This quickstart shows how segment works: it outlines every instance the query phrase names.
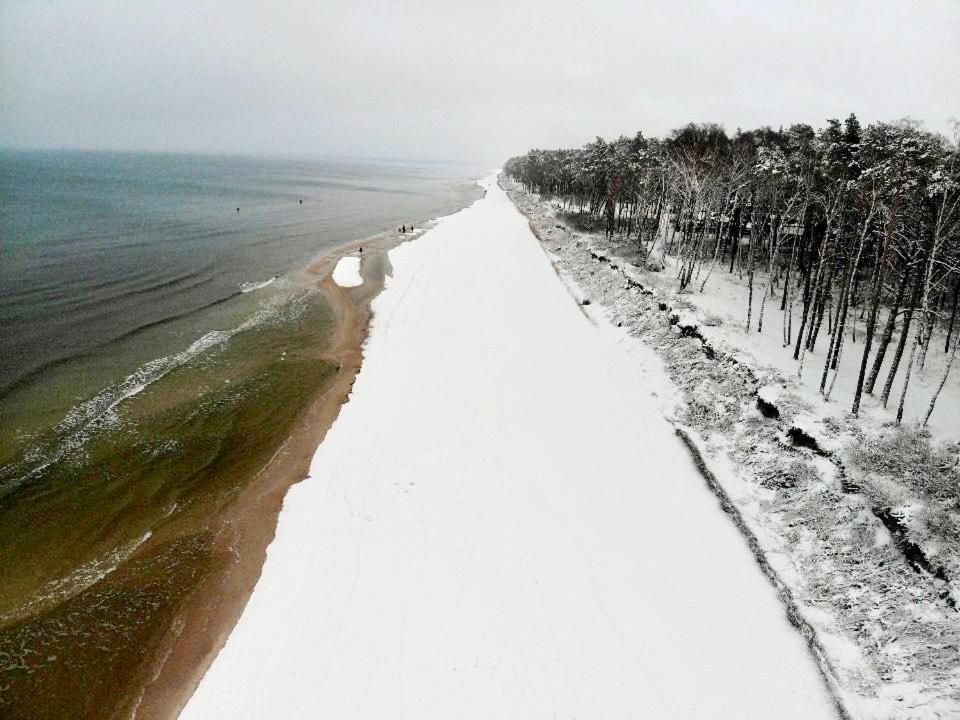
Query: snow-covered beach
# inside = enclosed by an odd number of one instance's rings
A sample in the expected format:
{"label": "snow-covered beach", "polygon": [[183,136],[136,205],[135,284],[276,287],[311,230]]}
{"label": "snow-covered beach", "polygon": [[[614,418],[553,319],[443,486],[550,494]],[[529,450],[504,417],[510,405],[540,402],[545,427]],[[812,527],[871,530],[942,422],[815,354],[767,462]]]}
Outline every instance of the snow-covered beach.
{"label": "snow-covered beach", "polygon": [[260,581],[235,629],[182,714],[182,718],[453,717],[834,718],[839,714],[806,642],[788,621],[782,603],[657,406],[668,385],[653,353],[605,322],[595,322],[572,299],[522,217],[492,178],[486,178],[486,197],[389,254],[394,274],[377,300],[363,365],[349,400],[313,460],[309,477],[289,491]]}

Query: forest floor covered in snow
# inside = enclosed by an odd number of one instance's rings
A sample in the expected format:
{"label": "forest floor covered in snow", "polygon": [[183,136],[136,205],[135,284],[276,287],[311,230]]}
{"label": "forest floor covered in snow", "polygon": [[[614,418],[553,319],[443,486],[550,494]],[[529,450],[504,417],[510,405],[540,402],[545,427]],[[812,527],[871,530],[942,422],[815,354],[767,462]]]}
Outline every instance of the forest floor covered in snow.
{"label": "forest floor covered in snow", "polygon": [[[829,403],[818,392],[824,359],[822,347],[806,357],[804,375],[799,377],[791,348],[784,347],[779,298],[767,301],[763,333],[745,333],[746,281],[718,266],[700,293],[701,277],[691,292],[679,293],[673,257],[659,271],[641,267],[637,246],[584,229],[559,201],[531,195],[505,176],[501,182],[533,228],[557,270],[586,311],[646,341],[662,360],[674,387],[660,398],[662,409],[697,455],[793,613],[793,618],[829,666],[850,716],[857,718],[946,718],[960,715],[960,476],[957,466],[960,431],[960,379],[953,375],[943,390],[927,430],[917,426],[943,373],[945,358],[931,349],[923,372],[912,378],[902,426],[893,424],[896,401],[888,411],[867,395],[859,418],[849,413],[863,340],[850,339]],[[755,278],[754,328],[766,277]]]}

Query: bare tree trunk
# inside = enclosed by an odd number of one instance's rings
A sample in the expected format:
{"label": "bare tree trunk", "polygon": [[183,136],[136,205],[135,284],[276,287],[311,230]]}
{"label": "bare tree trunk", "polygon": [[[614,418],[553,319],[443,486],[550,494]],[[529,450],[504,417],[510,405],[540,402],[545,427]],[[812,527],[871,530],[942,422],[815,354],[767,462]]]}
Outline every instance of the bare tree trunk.
{"label": "bare tree trunk", "polygon": [[[811,308],[812,314],[810,318],[810,328],[807,335],[808,341],[804,343],[799,357],[798,378],[802,377],[802,372],[805,356],[807,351],[810,347],[809,339],[813,333],[815,326],[822,322],[823,306],[823,302],[818,296],[818,291],[822,292],[822,282],[821,271],[827,259],[822,259],[817,275],[817,281],[814,288],[814,293],[811,303]],[[798,337],[798,348],[802,342],[803,334],[802,329]],[[817,315],[819,309],[819,318]]]}
{"label": "bare tree trunk", "polygon": [[[839,371],[835,368],[829,387],[824,394],[824,401],[828,403],[836,382]],[[842,334],[839,337],[838,346],[836,352],[836,358],[838,362],[841,355],[844,343],[844,338]]]}
{"label": "bare tree trunk", "polygon": [[792,334],[792,311],[795,293],[790,282],[790,271],[793,265],[796,261],[797,251],[797,236],[794,234],[791,253],[785,279],[781,309],[783,316],[782,328],[783,332],[783,347],[787,347],[791,344]]}
{"label": "bare tree trunk", "polygon": [[748,260],[749,265],[748,274],[748,304],[745,331],[749,333],[752,313],[752,305],[754,285],[754,239],[753,235],[755,226],[755,223],[752,223]]}
{"label": "bare tree trunk", "polygon": [[[798,215],[798,222],[795,222],[792,242],[791,247],[791,253],[785,276],[784,289],[780,310],[785,311],[789,302],[792,300],[793,293],[790,289],[790,276],[793,265],[797,262],[798,246],[803,244],[803,233],[799,233],[799,228],[803,227],[805,232],[810,223],[810,218],[808,217],[810,205],[809,200],[809,189],[805,198],[802,212]],[[785,345],[789,345],[791,340],[787,336]],[[802,227],[799,222],[803,223]]]}
{"label": "bare tree trunk", "polygon": [[886,408],[895,377],[908,339],[910,327],[922,284],[922,273],[918,273],[913,288],[909,305],[906,312],[895,352],[881,396],[881,405]]}
{"label": "bare tree trunk", "polygon": [[805,270],[804,277],[803,307],[800,327],[798,333],[796,346],[794,350],[793,357],[795,360],[799,359],[804,331],[807,323],[812,302],[811,293],[811,282],[812,268],[808,266]]}
{"label": "bare tree trunk", "polygon": [[807,343],[807,347],[811,352],[814,350],[817,338],[821,327],[828,300],[832,300],[832,286],[835,273],[831,265],[827,270],[827,278],[821,288],[821,292],[819,302],[815,307],[815,312],[814,321],[808,333]]}
{"label": "bare tree trunk", "polygon": [[900,190],[898,185],[885,235],[884,244],[873,288],[873,294],[869,319],[867,323],[864,351],[862,357],[852,408],[852,414],[856,416],[858,414],[862,396],[864,381],[876,325],[877,317],[883,286],[883,281],[889,248],[895,227],[900,199]]}
{"label": "bare tree trunk", "polygon": [[[704,292],[705,286],[711,275],[717,263],[718,257],[720,253],[721,243],[723,237],[726,231],[729,221],[718,222],[716,242],[712,261],[710,267],[704,280],[700,287],[700,293]],[[725,211],[723,215],[727,215]]]}
{"label": "bare tree trunk", "polygon": [[[847,315],[848,303],[848,292],[844,292],[840,303],[837,309],[837,318],[827,351],[823,368],[819,390],[820,394],[824,393],[829,370],[832,368],[836,370],[839,357],[839,349],[841,345],[843,336],[843,329]],[[845,284],[849,285],[848,280]]]}
{"label": "bare tree trunk", "polygon": [[[911,351],[904,383],[900,397],[896,421],[899,426],[902,420],[905,398],[918,348],[924,344],[925,340],[923,336],[925,328],[922,324],[918,326],[914,341],[911,347]],[[921,309],[921,320],[925,320],[929,307],[929,296],[931,283],[932,271],[935,259],[937,245],[935,236],[926,261],[923,276],[923,301]]]}
{"label": "bare tree trunk", "polygon": [[927,313],[924,336],[924,340],[921,346],[919,368],[922,372],[924,368],[928,349],[933,339],[933,335],[937,313],[933,308],[928,308]]}
{"label": "bare tree trunk", "polygon": [[742,209],[738,205],[734,210],[734,216],[731,231],[733,235],[731,246],[731,256],[729,269],[729,273],[733,272],[736,259],[739,253],[740,242],[742,237],[741,216]]}
{"label": "bare tree trunk", "polygon": [[[924,317],[927,321],[929,329],[921,352],[921,368],[923,367],[932,334],[933,324],[935,319],[930,307],[930,297],[933,269],[942,246],[946,244],[947,236],[945,232],[949,218],[953,216],[960,202],[960,197],[955,196],[948,207],[948,193],[943,191],[940,206],[935,215],[933,226],[933,235],[930,253],[930,260],[927,267],[923,306]],[[956,123],[957,137],[955,141],[950,166],[952,171],[955,163],[960,153],[960,149],[957,145],[957,141],[960,141],[960,123]]]}
{"label": "bare tree trunk", "polygon": [[885,326],[879,342],[873,365],[864,387],[866,394],[873,395],[874,387],[895,328],[896,320],[902,303],[905,290],[910,275],[908,267],[904,269],[893,305],[890,308]]}
{"label": "bare tree trunk", "polygon": [[[916,356],[916,351],[919,343],[915,340],[911,347],[911,351],[909,359],[902,389],[899,400],[896,418],[896,424],[900,425],[902,421],[905,401],[912,370]],[[915,338],[919,339],[919,330]]]}
{"label": "bare tree trunk", "polygon": [[951,352],[943,375],[936,391],[931,399],[922,425],[926,427],[934,409],[935,404],[947,380],[957,353],[957,349],[960,344],[960,339],[954,341],[953,351]]}
{"label": "bare tree trunk", "polygon": [[[779,254],[781,241],[780,234],[780,225],[782,216],[778,215],[775,220],[775,225],[772,229],[770,248],[768,255],[767,272],[767,283],[762,297],[758,319],[758,325],[757,332],[761,334],[763,327],[763,322],[767,297],[774,295],[773,286],[775,275],[774,261]],[[793,202],[792,199],[786,210],[788,213],[792,208]]]}
{"label": "bare tree trunk", "polygon": [[945,353],[950,351],[950,342],[953,331],[957,313],[958,301],[960,298],[960,279],[955,284],[950,320],[948,329],[946,334],[945,349]]}

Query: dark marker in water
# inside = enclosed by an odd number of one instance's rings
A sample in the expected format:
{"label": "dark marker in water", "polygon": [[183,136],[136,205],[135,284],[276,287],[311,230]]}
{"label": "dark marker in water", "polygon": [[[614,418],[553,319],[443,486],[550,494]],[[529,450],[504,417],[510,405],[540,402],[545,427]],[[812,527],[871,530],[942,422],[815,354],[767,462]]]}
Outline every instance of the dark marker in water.
{"label": "dark marker in water", "polygon": [[237,209],[236,209],[238,213],[240,212],[240,208],[238,206]]}

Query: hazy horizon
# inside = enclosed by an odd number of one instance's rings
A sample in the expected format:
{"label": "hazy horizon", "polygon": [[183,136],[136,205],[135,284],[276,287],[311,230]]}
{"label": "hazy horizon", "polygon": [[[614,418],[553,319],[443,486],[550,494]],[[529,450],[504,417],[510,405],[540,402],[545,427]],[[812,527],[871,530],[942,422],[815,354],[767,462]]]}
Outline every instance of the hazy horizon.
{"label": "hazy horizon", "polygon": [[353,163],[416,164],[441,165],[476,165],[478,161],[472,161],[455,158],[387,157],[374,155],[346,154],[318,151],[245,151],[208,150],[204,149],[188,150],[174,148],[162,149],[135,147],[85,147],[62,145],[13,145],[3,144],[0,138],[0,152],[99,153],[114,154],[164,155],[205,156],[227,158],[233,157],[243,159],[322,161],[328,162],[345,161]]}
{"label": "hazy horizon", "polygon": [[863,122],[911,117],[933,131],[948,133],[960,96],[960,3],[788,2],[774,8],[759,2],[701,2],[695,7],[662,2],[453,4],[437,7],[424,3],[330,3],[308,8],[287,2],[235,6],[224,3],[146,2],[133,5],[111,0],[57,3],[15,0],[0,7],[0,145],[10,148],[100,150],[496,163],[530,148],[579,146],[597,136],[662,135],[687,122],[717,121],[728,130],[806,122],[821,128],[827,119],[856,112]]}

